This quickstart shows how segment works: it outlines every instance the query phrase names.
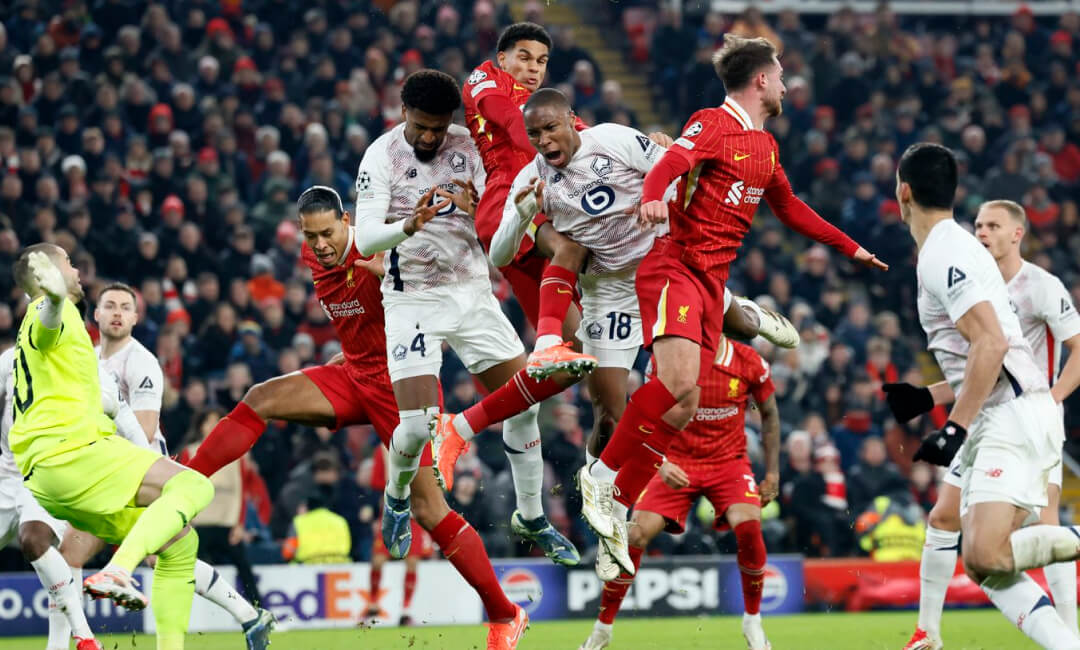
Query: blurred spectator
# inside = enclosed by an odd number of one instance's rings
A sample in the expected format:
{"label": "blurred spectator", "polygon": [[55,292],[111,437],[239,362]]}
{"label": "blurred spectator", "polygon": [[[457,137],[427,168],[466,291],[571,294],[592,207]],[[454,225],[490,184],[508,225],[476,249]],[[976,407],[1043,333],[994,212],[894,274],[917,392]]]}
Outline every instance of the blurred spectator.
{"label": "blurred spectator", "polygon": [[874,498],[881,496],[900,498],[906,497],[910,489],[907,481],[893,464],[888,461],[884,441],[879,437],[869,437],[863,441],[859,455],[859,461],[847,471],[847,492],[852,514],[861,513],[869,507]]}

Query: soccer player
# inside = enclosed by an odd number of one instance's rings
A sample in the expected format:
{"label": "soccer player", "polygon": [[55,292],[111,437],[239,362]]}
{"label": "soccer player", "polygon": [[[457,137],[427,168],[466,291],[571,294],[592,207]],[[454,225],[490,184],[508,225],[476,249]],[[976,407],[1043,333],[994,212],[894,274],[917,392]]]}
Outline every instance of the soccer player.
{"label": "soccer player", "polygon": [[[485,190],[476,209],[475,227],[484,249],[488,249],[500,222],[511,185],[518,172],[537,155],[525,132],[521,111],[525,101],[543,84],[552,44],[551,38],[544,28],[533,23],[523,22],[510,25],[500,34],[495,62],[486,61],[472,71],[463,88],[466,122],[487,174]],[[536,328],[537,340],[528,364],[549,367],[538,378],[547,377],[555,367],[579,375],[595,366],[595,360],[557,343],[577,330],[580,315],[572,307],[577,271],[587,252],[537,218],[525,244],[499,269],[509,283],[528,320]],[[575,128],[584,129],[584,123],[576,119]],[[545,255],[552,258],[550,265]]]}
{"label": "soccer player", "polygon": [[[109,284],[101,291],[94,316],[101,334],[101,344],[95,350],[100,366],[110,377],[110,384],[117,387],[120,402],[128,406],[136,419],[138,433],[150,448],[165,457],[169,455],[159,421],[164,383],[161,367],[153,354],[131,335],[137,321],[137,301],[135,291],[124,283]],[[269,610],[255,608],[206,562],[197,559],[195,567],[195,592],[227,611],[241,625],[249,650],[263,650],[268,644],[274,620]],[[67,531],[60,549],[75,576],[81,576],[84,564],[104,548],[104,543],[94,536],[72,528]],[[50,637],[66,638],[66,618],[50,615]]]}
{"label": "soccer player", "polygon": [[[1027,229],[1027,221],[1023,208],[1012,201],[997,200],[984,203],[979,209],[975,222],[975,236],[994,258],[1008,291],[1010,302],[1019,320],[1025,338],[1032,347],[1038,367],[1045,368],[1051,394],[1059,407],[1080,383],[1080,321],[1068,292],[1058,278],[1021,258],[1021,244]],[[960,534],[961,469],[958,457],[953,460],[938,493],[938,501],[930,513],[920,573],[921,587],[919,622],[906,650],[937,650],[942,647],[940,623],[947,588],[955,570]],[[884,386],[889,404],[898,420],[905,421],[929,410],[937,404],[951,403],[955,399],[947,381],[927,387],[916,387],[909,384],[888,384]],[[1043,567],[1057,613],[1071,630],[1077,628],[1076,567],[1075,562],[1060,562]],[[1047,506],[1041,509],[1039,520],[1042,524],[1059,525],[1059,504],[1063,469],[1060,462],[1050,472],[1047,489]],[[1064,345],[1071,352],[1062,369],[1061,350]]]}
{"label": "soccer player", "polygon": [[[671,439],[686,426],[697,407],[699,371],[712,362],[722,330],[724,293],[729,267],[763,197],[780,220],[804,235],[835,247],[857,261],[883,269],[888,267],[818,215],[795,196],[779,161],[776,140],[762,128],[766,118],[780,114],[785,88],[774,46],[763,38],[747,39],[727,34],[724,47],[714,55],[714,65],[728,92],[724,105],[695,112],[681,135],[645,177],[640,212],[644,224],[669,221],[669,204],[661,199],[672,180],[679,179],[676,200],[670,204],[670,236],[658,238],[639,268],[636,281],[646,347],[651,345],[658,377],[635,392],[600,459],[583,468],[578,477],[583,496],[583,515],[600,536],[610,538],[616,525],[625,527],[627,510],[654,474]],[[633,458],[633,467],[622,467]]]}
{"label": "soccer player", "polygon": [[[492,292],[487,261],[477,239],[473,218],[476,191],[483,192],[485,173],[479,156],[466,130],[451,123],[461,96],[451,76],[430,69],[410,74],[402,88],[403,122],[378,138],[366,151],[357,174],[357,245],[363,255],[386,251],[382,292],[386,323],[387,361],[400,419],[391,444],[382,521],[384,542],[393,557],[405,557],[412,532],[409,523],[409,484],[418,467],[419,457],[435,429],[440,416],[438,375],[442,362],[442,343],[447,342],[467,369],[489,390],[495,391],[525,369],[524,347]],[[580,558],[574,546],[548,522],[542,508],[543,463],[536,404],[505,420],[503,434],[516,492],[517,508],[511,517],[511,530],[538,545],[550,559],[560,564],[576,565]]]}
{"label": "soccer player", "polygon": [[1039,524],[1020,528],[1025,521],[1034,520],[1047,504],[1047,477],[1061,459],[1064,430],[1061,413],[1049,390],[1045,367],[1037,364],[1010,301],[1004,278],[987,249],[953,219],[952,209],[957,182],[957,163],[951,151],[937,144],[917,143],[906,149],[898,164],[896,193],[902,216],[917,244],[918,314],[929,345],[956,399],[944,427],[926,437],[913,458],[946,467],[956,458],[960,481],[959,507],[964,569],[1005,616],[1034,641],[1047,648],[1080,648],[1076,628],[1067,626],[1037,584],[1023,571],[1057,562],[1072,562],[1080,551],[1080,528]]}
{"label": "soccer player", "polygon": [[[242,456],[259,439],[270,418],[336,429],[355,424],[371,423],[385,446],[389,445],[398,421],[397,407],[387,371],[383,310],[377,274],[382,275],[382,260],[363,257],[355,246],[355,230],[336,190],[323,186],[313,186],[300,195],[297,205],[300,229],[305,238],[301,257],[312,273],[316,296],[330,317],[344,350],[342,360],[274,378],[253,386],[234,410],[217,424],[190,462],[191,467],[208,476]],[[411,485],[412,516],[429,532],[453,566],[479,594],[490,622],[489,648],[514,648],[527,622],[525,611],[508,600],[500,586],[478,533],[457,513],[450,510],[430,466],[430,453],[425,453]]]}
{"label": "soccer player", "polygon": [[83,297],[78,273],[61,247],[40,243],[25,249],[15,263],[14,274],[18,286],[33,298],[17,334],[14,370],[14,421],[8,440],[26,486],[50,515],[119,546],[107,566],[84,582],[84,590],[92,596],[108,598],[129,609],[144,609],[148,600],[138,590],[130,573],[147,555],[158,554],[152,589],[158,649],[183,649],[194,589],[192,580],[198,541],[188,522],[213,499],[213,487],[207,479],[169,460],[114,435],[115,426],[102,409],[96,356],[75,302]]}
{"label": "soccer player", "polygon": [[[672,444],[657,476],[653,477],[635,505],[630,536],[630,552],[635,569],[652,539],[662,532],[683,533],[687,516],[702,495],[711,502],[717,514],[715,525],[718,530],[730,526],[735,533],[744,600],[743,633],[750,650],[767,650],[770,646],[762,627],[760,612],[766,551],[760,528],[761,509],[778,495],[779,475],[780,418],[768,365],[752,347],[724,338],[717,357],[702,377],[702,394],[697,411],[687,429]],[[598,617],[592,633],[579,650],[599,650],[611,644],[613,621],[633,580],[633,575],[616,571],[606,576]],[[765,459],[765,479],[759,486],[755,481],[746,448],[745,417],[750,395],[760,411]]]}

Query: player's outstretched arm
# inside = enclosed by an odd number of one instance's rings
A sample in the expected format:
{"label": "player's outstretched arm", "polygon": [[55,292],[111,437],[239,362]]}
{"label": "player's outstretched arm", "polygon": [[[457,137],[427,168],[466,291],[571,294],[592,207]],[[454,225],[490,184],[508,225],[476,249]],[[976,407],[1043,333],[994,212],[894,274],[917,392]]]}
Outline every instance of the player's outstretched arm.
{"label": "player's outstretched arm", "polygon": [[778,406],[775,395],[771,395],[759,405],[762,424],[762,439],[765,457],[765,476],[759,487],[761,498],[762,508],[779,495],[779,465],[781,422]]}
{"label": "player's outstretched arm", "polygon": [[477,104],[478,111],[484,119],[496,125],[508,134],[514,147],[524,153],[532,155],[535,151],[527,134],[521,109],[514,105],[508,96],[500,92],[492,92],[484,95]]}
{"label": "player's outstretched arm", "polygon": [[32,328],[30,334],[33,346],[40,351],[53,347],[59,339],[64,301],[67,296],[67,286],[62,274],[47,254],[37,251],[29,254],[28,263],[36,283],[46,299],[38,303],[36,316],[42,327]]}
{"label": "player's outstretched arm", "polygon": [[641,203],[639,215],[639,225],[646,227],[666,222],[668,218],[668,207],[663,197],[667,189],[673,181],[689,171],[691,167],[691,161],[685,156],[673,149],[669,149],[652,167],[646,175],[643,184]]}
{"label": "player's outstretched arm", "polygon": [[1063,345],[1069,351],[1067,360],[1057,381],[1051,389],[1051,394],[1057,403],[1063,403],[1080,384],[1080,334],[1064,340]]}
{"label": "player's outstretched arm", "polygon": [[494,266],[498,268],[510,264],[519,249],[521,243],[533,221],[543,205],[543,182],[531,175],[531,165],[520,171],[515,179],[507,196],[500,224],[492,239],[489,251],[489,258]]}
{"label": "player's outstretched arm", "polygon": [[924,413],[928,412],[938,405],[949,404],[955,400],[955,396],[949,384],[944,380],[928,386],[916,386],[906,382],[898,383],[884,383],[882,389],[886,395],[886,400],[894,416],[898,422],[906,422]]}

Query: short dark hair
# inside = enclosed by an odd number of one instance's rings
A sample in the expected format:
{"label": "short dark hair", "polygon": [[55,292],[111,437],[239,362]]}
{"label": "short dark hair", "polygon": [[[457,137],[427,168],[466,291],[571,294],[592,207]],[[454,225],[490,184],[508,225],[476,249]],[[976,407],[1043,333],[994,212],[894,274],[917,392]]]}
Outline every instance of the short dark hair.
{"label": "short dark hair", "polygon": [[105,286],[99,293],[99,301],[101,296],[110,291],[120,291],[125,292],[130,295],[134,303],[138,306],[138,300],[137,295],[134,289],[126,283],[118,282],[114,282]]}
{"label": "short dark hair", "polygon": [[345,210],[340,196],[337,191],[330,187],[321,185],[315,185],[305,190],[300,196],[297,202],[297,210],[299,215],[330,210],[334,211],[337,219],[341,219]]}
{"label": "short dark hair", "polygon": [[29,265],[29,257],[31,253],[38,252],[44,253],[55,262],[65,251],[54,244],[43,242],[26,247],[14,264],[13,273],[16,284],[27,294],[33,296],[37,289],[37,284]]}
{"label": "short dark hair", "polygon": [[714,53],[712,59],[715,71],[729,93],[741,90],[746,87],[757,73],[764,67],[772,64],[777,54],[775,46],[765,38],[745,38],[729,33],[724,36],[724,46]]}
{"label": "short dark hair", "polygon": [[529,22],[519,22],[511,25],[504,29],[497,42],[497,52],[504,52],[514,48],[519,41],[526,40],[536,41],[542,43],[550,50],[552,46],[552,40],[550,35],[542,26]]}
{"label": "short dark hair", "polygon": [[913,201],[924,208],[949,209],[953,207],[958,180],[957,160],[951,150],[939,144],[923,142],[910,145],[900,158],[898,169],[899,180],[910,185]]}
{"label": "short dark hair", "polygon": [[402,104],[408,109],[416,109],[431,115],[445,115],[454,113],[461,105],[461,97],[457,82],[450,76],[442,72],[430,69],[422,69],[411,74],[406,78],[401,91]]}
{"label": "short dark hair", "polygon": [[523,107],[524,112],[543,107],[547,107],[564,108],[568,111],[572,109],[570,102],[563,92],[553,88],[541,88],[532,94]]}

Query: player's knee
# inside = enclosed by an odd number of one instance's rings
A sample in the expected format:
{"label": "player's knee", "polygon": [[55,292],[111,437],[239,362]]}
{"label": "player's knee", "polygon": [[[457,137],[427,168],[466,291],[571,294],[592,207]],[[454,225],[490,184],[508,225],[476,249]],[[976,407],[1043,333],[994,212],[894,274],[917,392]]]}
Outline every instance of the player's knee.
{"label": "player's knee", "polygon": [[269,381],[265,381],[249,387],[243,398],[243,402],[261,417],[267,417],[267,413],[273,402],[273,394],[274,390]]}
{"label": "player's knee", "polygon": [[629,545],[638,548],[646,548],[651,540],[645,530],[635,522],[632,522],[628,527],[628,541]]}
{"label": "player's knee", "polygon": [[588,249],[566,237],[562,237],[553,241],[554,253],[552,259],[553,263],[566,269],[574,271],[580,271],[583,267],[588,254]]}
{"label": "player's knee", "polygon": [[53,540],[53,532],[49,527],[37,522],[31,522],[21,526],[18,533],[20,548],[25,559],[29,562],[35,561],[44,555],[51,545]]}
{"label": "player's knee", "polygon": [[664,418],[669,424],[679,430],[681,430],[687,426],[696,412],[698,404],[698,391],[693,391],[686,397],[668,411]]}
{"label": "player's knee", "polygon": [[931,511],[928,516],[928,523],[930,527],[944,531],[955,532],[960,530],[960,520],[959,513],[954,511],[950,508],[941,507],[939,502]]}
{"label": "player's knee", "polygon": [[963,557],[966,572],[970,575],[985,577],[995,575],[1008,574],[1013,572],[1014,566],[1011,549],[1008,544],[1002,545],[982,543],[977,543],[964,550]]}

